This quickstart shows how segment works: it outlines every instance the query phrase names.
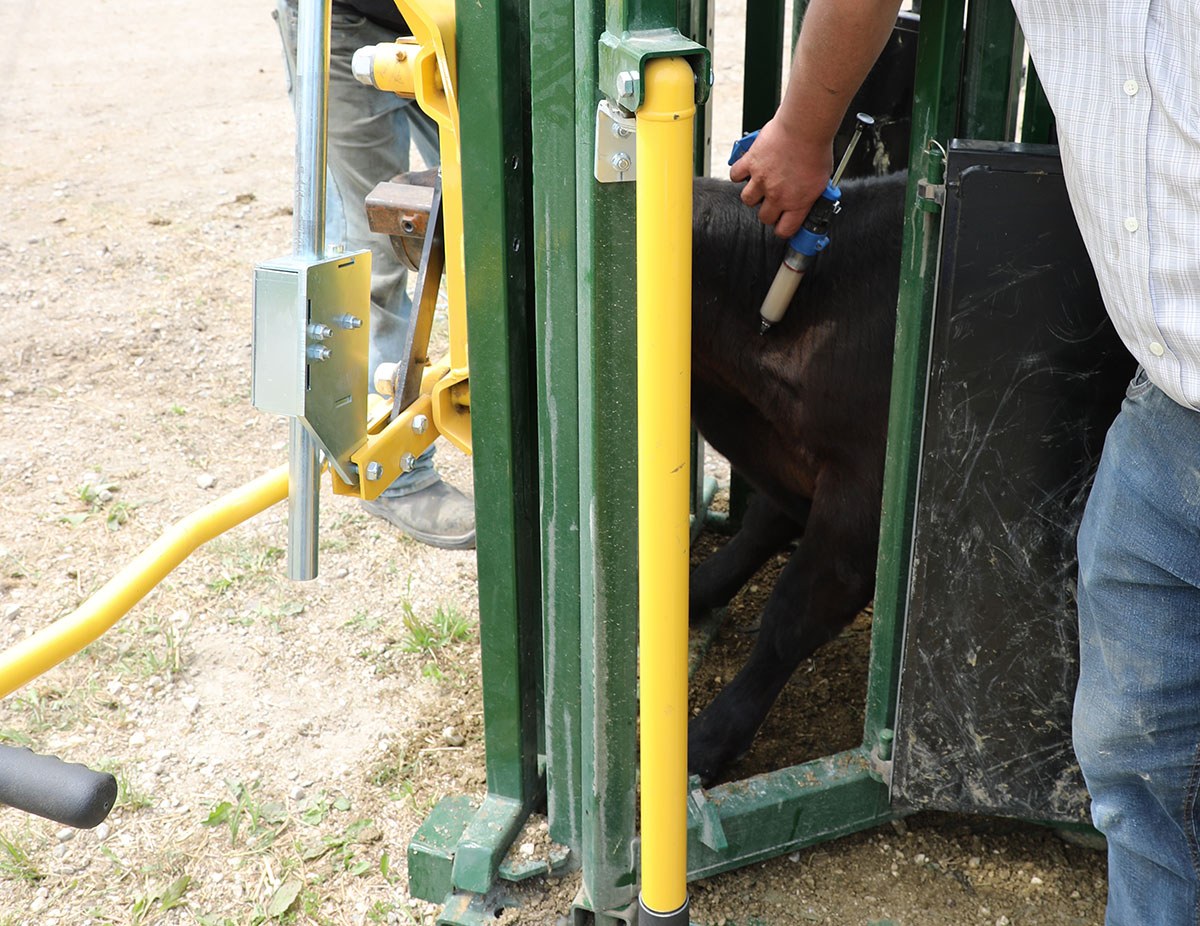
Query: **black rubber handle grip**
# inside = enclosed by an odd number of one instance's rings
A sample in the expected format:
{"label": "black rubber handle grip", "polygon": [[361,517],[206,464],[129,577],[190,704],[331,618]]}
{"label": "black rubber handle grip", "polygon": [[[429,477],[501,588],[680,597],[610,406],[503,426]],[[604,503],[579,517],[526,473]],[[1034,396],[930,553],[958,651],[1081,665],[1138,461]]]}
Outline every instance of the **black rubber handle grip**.
{"label": "black rubber handle grip", "polygon": [[95,771],[79,764],[68,763],[55,757],[39,755],[26,748],[0,745],[0,803],[73,827],[86,829],[97,825],[104,820],[114,805],[118,790],[116,778],[108,773]]}

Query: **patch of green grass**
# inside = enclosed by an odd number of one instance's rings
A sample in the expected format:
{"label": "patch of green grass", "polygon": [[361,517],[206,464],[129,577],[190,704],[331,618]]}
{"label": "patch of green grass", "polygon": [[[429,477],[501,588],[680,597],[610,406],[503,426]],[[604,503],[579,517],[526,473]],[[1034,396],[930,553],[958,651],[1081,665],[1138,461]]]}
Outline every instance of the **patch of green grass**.
{"label": "patch of green grass", "polygon": [[232,845],[237,847],[240,836],[246,835],[246,848],[257,853],[268,849],[287,828],[288,816],[282,803],[257,800],[257,785],[247,786],[239,782],[226,782],[234,797],[234,801],[221,801],[214,806],[202,824],[206,826],[228,826]]}
{"label": "patch of green grass", "polygon": [[115,806],[131,811],[135,811],[155,806],[155,802],[153,797],[147,792],[140,790],[131,780],[125,768],[119,761],[111,759],[105,759],[96,764],[96,770],[110,773],[116,778],[118,790]]}
{"label": "patch of green grass", "polygon": [[212,545],[220,557],[220,575],[207,583],[209,590],[219,594],[224,593],[233,587],[247,584],[267,576],[277,576],[276,564],[283,558],[285,552],[282,548],[271,546],[264,547],[258,544],[232,544],[228,542],[221,544],[214,542]]}
{"label": "patch of green grass", "polygon": [[140,926],[151,914],[164,913],[185,903],[183,897],[191,884],[192,878],[185,873],[169,883],[160,884],[135,899],[131,913],[131,926]]}
{"label": "patch of green grass", "polygon": [[36,883],[44,878],[45,874],[39,870],[25,849],[14,840],[8,839],[4,834],[0,833],[0,879],[24,881],[28,883]]}
{"label": "patch of green grass", "polygon": [[440,680],[443,676],[438,658],[439,651],[452,644],[468,641],[472,636],[471,623],[453,607],[438,607],[431,618],[425,619],[416,614],[411,605],[406,601],[403,605],[402,619],[404,630],[399,642],[399,648],[403,652],[424,656],[430,659],[423,668],[423,674]]}
{"label": "patch of green grass", "polygon": [[123,674],[143,679],[156,675],[168,680],[180,670],[182,664],[181,641],[178,630],[168,620],[151,617],[136,624],[121,626],[120,631],[130,643],[117,654],[116,661]]}
{"label": "patch of green grass", "polygon": [[76,498],[82,504],[84,510],[63,515],[58,519],[73,526],[79,526],[94,515],[104,514],[106,527],[110,530],[117,530],[128,521],[138,504],[130,502],[116,500],[115,495],[119,490],[119,485],[98,474],[95,474],[76,487]]}
{"label": "patch of green grass", "polygon": [[170,413],[177,416],[182,416],[187,414],[187,409],[177,403],[173,403],[169,409]]}

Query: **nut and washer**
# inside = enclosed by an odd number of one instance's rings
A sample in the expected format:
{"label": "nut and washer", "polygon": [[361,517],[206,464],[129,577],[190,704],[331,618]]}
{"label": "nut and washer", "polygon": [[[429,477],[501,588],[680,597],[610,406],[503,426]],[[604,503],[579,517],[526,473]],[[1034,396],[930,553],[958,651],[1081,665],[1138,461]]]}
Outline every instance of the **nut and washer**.
{"label": "nut and washer", "polygon": [[411,424],[412,430],[415,434],[420,435],[424,434],[428,427],[429,422],[428,417],[422,414],[417,414],[412,420]]}
{"label": "nut and washer", "polygon": [[401,459],[400,464],[402,472],[407,473],[411,472],[415,466],[416,458],[412,453],[405,453]]}
{"label": "nut and washer", "polygon": [[366,468],[366,476],[369,481],[376,481],[382,477],[383,473],[383,465],[377,461],[371,461]]}
{"label": "nut and washer", "polygon": [[331,356],[331,352],[329,348],[318,344],[313,344],[308,346],[306,353],[308,360],[316,362],[322,362],[326,360]]}
{"label": "nut and washer", "polygon": [[625,152],[619,152],[610,157],[610,164],[616,172],[623,174],[629,170],[632,162],[630,156]]}

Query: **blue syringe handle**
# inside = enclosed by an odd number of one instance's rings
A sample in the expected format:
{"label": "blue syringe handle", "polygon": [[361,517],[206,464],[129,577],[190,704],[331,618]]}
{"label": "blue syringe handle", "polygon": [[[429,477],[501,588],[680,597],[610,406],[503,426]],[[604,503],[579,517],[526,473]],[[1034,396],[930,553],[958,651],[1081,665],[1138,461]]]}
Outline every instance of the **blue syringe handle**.
{"label": "blue syringe handle", "polygon": [[748,151],[759,134],[758,129],[743,136],[734,143],[728,163],[730,167]]}

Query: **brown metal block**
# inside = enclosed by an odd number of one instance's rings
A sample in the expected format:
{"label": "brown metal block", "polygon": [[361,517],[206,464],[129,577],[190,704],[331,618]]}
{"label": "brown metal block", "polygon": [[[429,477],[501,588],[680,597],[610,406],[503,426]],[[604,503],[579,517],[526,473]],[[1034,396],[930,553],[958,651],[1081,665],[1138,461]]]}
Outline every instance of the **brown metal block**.
{"label": "brown metal block", "polygon": [[[396,256],[411,270],[418,270],[422,246],[426,231],[433,198],[433,190],[431,186],[385,181],[376,185],[366,199],[366,206],[369,228],[374,232],[390,235]],[[422,181],[421,175],[401,175],[398,179]]]}

